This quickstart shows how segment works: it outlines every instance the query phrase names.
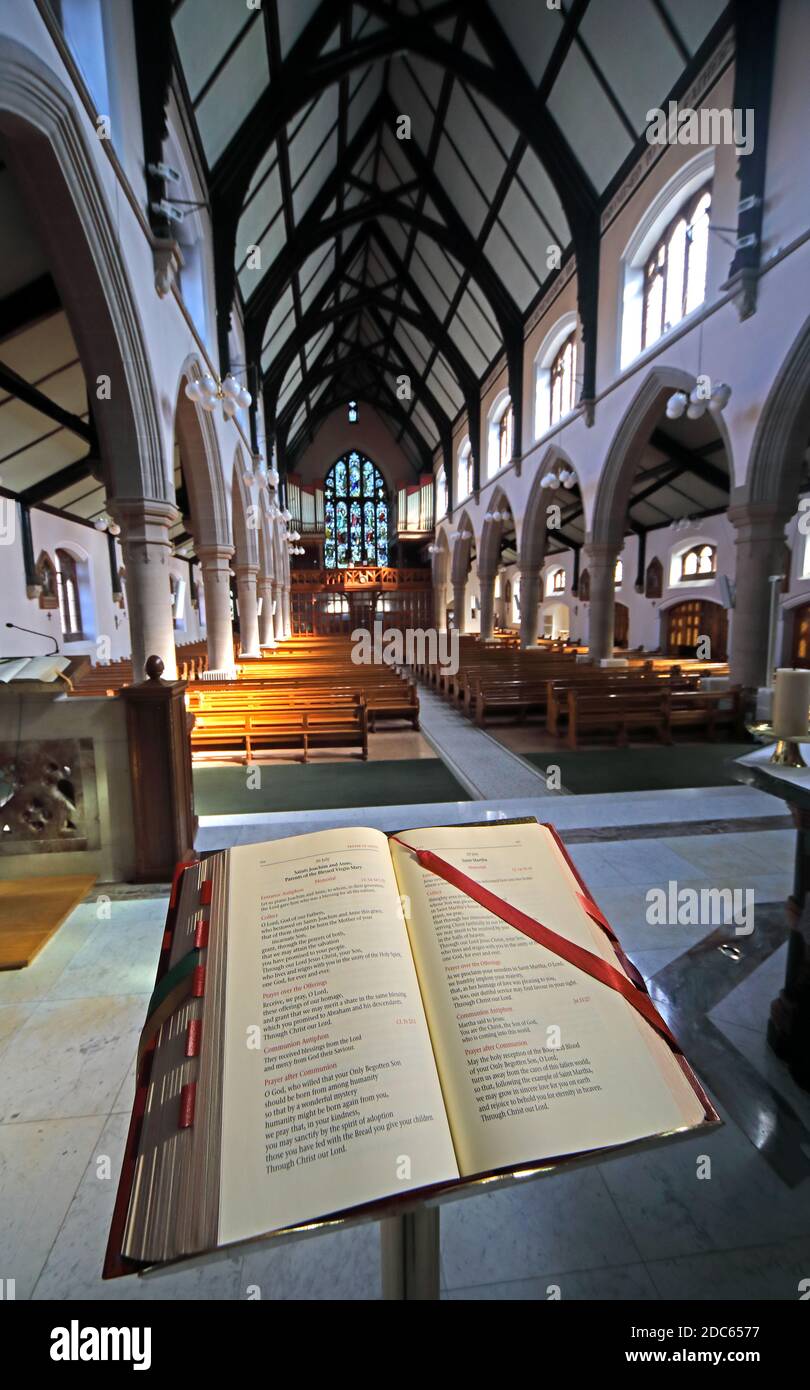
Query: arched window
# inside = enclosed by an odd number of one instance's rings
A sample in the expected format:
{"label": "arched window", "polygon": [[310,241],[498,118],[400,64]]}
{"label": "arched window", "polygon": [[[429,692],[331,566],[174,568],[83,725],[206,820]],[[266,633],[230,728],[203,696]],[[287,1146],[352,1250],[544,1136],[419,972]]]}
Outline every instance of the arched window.
{"label": "arched window", "polygon": [[458,477],[458,501],[467,498],[472,494],[474,481],[472,452],[470,440],[463,444],[459,454]]}
{"label": "arched window", "polygon": [[436,475],[435,488],[435,516],[437,520],[446,515],[448,498],[447,489],[447,480],[444,467],[441,465]]}
{"label": "arched window", "polygon": [[324,485],[325,534],[324,561],[326,568],[346,568],[365,565],[388,565],[388,508],[387,491],[381,474],[372,461],[353,450],[336,462],[327,474]]}
{"label": "arched window", "polygon": [[51,610],[59,607],[57,571],[47,552],[42,551],[36,565],[37,578],[41,586],[38,603],[40,609]]}
{"label": "arched window", "polygon": [[716,576],[716,547],[707,543],[696,545],[682,554],[680,566],[680,577],[681,581],[710,578]]}
{"label": "arched window", "polygon": [[512,405],[510,401],[500,418],[498,425],[498,443],[497,466],[500,470],[511,462],[512,455],[514,415]]}
{"label": "arched window", "polygon": [[549,396],[550,404],[548,426],[550,427],[575,408],[576,335],[573,331],[562,345],[553,359],[550,367]]}
{"label": "arched window", "polygon": [[562,567],[551,573],[549,579],[548,592],[553,593],[560,593],[565,591],[565,571]]}
{"label": "arched window", "polygon": [[623,564],[621,559],[617,559],[614,571],[614,583],[615,587],[620,587],[623,579]]}
{"label": "arched window", "polygon": [[702,302],[705,295],[711,196],[710,188],[705,185],[685,203],[667,227],[647,258],[644,275],[642,330],[642,350],[654,343]]}
{"label": "arched window", "polygon": [[66,551],[59,549],[56,553],[59,608],[63,635],[66,641],[84,640],[82,621],[78,573],[76,559]]}

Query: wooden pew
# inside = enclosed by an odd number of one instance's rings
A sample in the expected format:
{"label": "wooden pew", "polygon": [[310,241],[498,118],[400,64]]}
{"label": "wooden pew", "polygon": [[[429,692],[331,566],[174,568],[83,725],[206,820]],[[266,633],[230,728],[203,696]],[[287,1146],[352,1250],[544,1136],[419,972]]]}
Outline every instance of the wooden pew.
{"label": "wooden pew", "polygon": [[628,744],[630,731],[641,729],[656,732],[661,742],[671,744],[670,719],[670,693],[668,689],[598,692],[569,689],[567,695],[568,728],[567,739],[569,748],[577,749],[581,733],[588,731],[597,732],[614,731],[618,746]]}
{"label": "wooden pew", "polygon": [[308,762],[310,748],[341,746],[357,747],[362,760],[368,759],[368,730],[367,709],[361,696],[308,703],[303,707],[283,703],[260,709],[235,708],[195,713],[191,733],[192,751],[208,748],[224,749],[235,746],[244,749],[244,762],[251,763],[255,750],[267,748],[302,749],[302,762]]}

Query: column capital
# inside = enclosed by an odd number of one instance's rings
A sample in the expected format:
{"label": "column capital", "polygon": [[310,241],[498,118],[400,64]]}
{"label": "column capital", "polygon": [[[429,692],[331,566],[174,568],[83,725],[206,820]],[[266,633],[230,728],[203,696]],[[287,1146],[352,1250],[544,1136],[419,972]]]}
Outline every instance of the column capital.
{"label": "column capital", "polygon": [[763,502],[742,502],[729,506],[726,515],[736,530],[742,534],[741,538],[766,540],[782,535],[790,517],[785,508],[777,503]]}
{"label": "column capital", "polygon": [[588,540],[585,546],[586,553],[589,566],[598,565],[610,566],[614,564],[623,548],[624,542],[611,543],[607,542],[596,542]]}
{"label": "column capital", "polygon": [[204,568],[220,568],[226,565],[230,566],[230,562],[234,553],[233,547],[213,544],[196,547],[196,554]]}
{"label": "column capital", "polygon": [[235,573],[238,581],[245,581],[258,580],[259,572],[259,568],[258,564],[247,564],[237,564],[235,567]]}
{"label": "column capital", "polygon": [[122,528],[125,542],[140,541],[170,545],[168,531],[180,518],[180,512],[174,504],[161,499],[135,498],[108,498],[107,509]]}

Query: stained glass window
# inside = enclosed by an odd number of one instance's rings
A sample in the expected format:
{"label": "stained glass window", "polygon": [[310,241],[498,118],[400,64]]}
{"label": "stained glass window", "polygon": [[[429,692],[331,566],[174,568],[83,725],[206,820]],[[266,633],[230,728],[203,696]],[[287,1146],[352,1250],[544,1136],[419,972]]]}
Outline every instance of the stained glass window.
{"label": "stained glass window", "polygon": [[326,476],[324,487],[325,539],[324,550],[324,563],[327,568],[347,568],[367,565],[388,565],[388,504],[386,487],[381,474],[372,461],[354,450],[335,463]]}

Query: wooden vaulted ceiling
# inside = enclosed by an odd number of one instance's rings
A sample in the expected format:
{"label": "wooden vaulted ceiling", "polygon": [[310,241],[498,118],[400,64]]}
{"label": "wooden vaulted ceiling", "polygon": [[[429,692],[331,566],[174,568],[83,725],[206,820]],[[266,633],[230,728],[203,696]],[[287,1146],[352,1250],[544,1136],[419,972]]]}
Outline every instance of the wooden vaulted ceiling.
{"label": "wooden vaulted ceiling", "polygon": [[[477,399],[481,381],[498,355],[520,346],[525,316],[548,282],[547,247],[576,252],[582,303],[595,297],[595,279],[585,263],[598,253],[599,211],[615,180],[642,140],[647,110],[680,88],[724,9],[723,0],[578,0],[554,8],[505,0],[364,0],[265,0],[259,11],[216,0],[177,0],[172,21],[176,51],[210,174],[220,308],[235,283],[244,301],[250,350],[262,365],[266,408],[289,462],[305,446],[325,412],[352,397],[373,401],[418,470],[429,465],[436,446],[448,442],[451,422]],[[411,399],[397,395],[397,377],[411,377]],[[410,138],[401,138],[403,115],[410,119]]]}

